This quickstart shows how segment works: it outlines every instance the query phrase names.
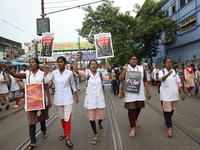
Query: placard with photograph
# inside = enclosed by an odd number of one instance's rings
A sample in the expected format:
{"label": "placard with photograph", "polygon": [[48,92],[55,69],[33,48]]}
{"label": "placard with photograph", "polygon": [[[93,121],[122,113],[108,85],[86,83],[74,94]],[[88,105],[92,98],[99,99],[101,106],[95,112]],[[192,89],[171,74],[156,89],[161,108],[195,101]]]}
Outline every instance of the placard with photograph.
{"label": "placard with photograph", "polygon": [[40,57],[43,58],[51,58],[53,53],[53,45],[54,37],[54,33],[43,33],[42,36],[42,45],[40,53]]}
{"label": "placard with photograph", "polygon": [[26,84],[25,87],[25,111],[29,111],[38,110],[45,109],[44,92],[44,90],[43,83],[38,83],[34,84]]}
{"label": "placard with photograph", "polygon": [[112,43],[111,34],[109,33],[101,33],[94,35],[94,40],[95,44],[96,54],[97,58],[107,58],[114,57],[114,55]]}

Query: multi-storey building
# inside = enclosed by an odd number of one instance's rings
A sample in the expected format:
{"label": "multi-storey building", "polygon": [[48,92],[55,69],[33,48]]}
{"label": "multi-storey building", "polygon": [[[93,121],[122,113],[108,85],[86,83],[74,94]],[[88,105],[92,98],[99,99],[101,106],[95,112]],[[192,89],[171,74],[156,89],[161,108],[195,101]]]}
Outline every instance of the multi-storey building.
{"label": "multi-storey building", "polygon": [[162,44],[164,44],[164,46],[159,49],[159,52],[156,58],[154,58],[154,62],[160,63],[158,62],[161,61],[166,57],[167,57],[171,58],[175,60],[179,63],[183,63],[188,61],[196,66],[198,64],[200,64],[200,0],[169,0],[164,2],[162,8],[171,19],[176,20],[178,25],[180,26],[180,30],[176,33],[178,38],[174,41],[170,41],[170,40],[166,41],[163,36],[162,39]]}
{"label": "multi-storey building", "polygon": [[0,38],[0,59],[4,59],[8,61],[12,61],[19,57],[20,55],[24,54],[24,51],[23,51],[21,43],[17,42],[1,37]]}

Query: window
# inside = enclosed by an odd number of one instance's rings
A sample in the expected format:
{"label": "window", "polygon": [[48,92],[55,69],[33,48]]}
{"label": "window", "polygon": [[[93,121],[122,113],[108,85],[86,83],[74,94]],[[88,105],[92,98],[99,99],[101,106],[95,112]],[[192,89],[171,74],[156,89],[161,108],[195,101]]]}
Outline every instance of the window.
{"label": "window", "polygon": [[186,0],[180,0],[180,8],[184,6],[186,2]]}
{"label": "window", "polygon": [[169,16],[169,11],[167,10],[169,9],[165,10],[165,15],[168,16]]}
{"label": "window", "polygon": [[192,15],[192,16],[186,19],[180,23],[181,31],[182,32],[184,32],[191,29],[192,28],[196,27],[196,15]]}
{"label": "window", "polygon": [[176,10],[175,5],[175,3],[171,5],[172,10],[172,14],[174,14]]}

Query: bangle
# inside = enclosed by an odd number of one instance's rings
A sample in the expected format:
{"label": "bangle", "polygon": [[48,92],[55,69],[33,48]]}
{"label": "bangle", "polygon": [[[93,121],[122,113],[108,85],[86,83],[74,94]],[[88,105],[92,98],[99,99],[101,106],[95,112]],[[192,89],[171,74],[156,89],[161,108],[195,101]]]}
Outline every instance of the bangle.
{"label": "bangle", "polygon": [[181,96],[186,96],[183,94],[181,94]]}
{"label": "bangle", "polygon": [[107,70],[107,72],[111,72],[111,70]]}

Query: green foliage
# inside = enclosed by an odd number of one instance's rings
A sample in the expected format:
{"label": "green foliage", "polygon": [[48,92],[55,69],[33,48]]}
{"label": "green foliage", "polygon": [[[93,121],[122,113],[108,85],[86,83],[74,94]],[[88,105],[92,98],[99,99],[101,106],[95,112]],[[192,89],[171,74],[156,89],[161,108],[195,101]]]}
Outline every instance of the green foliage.
{"label": "green foliage", "polygon": [[112,1],[107,0],[96,8],[96,11],[90,6],[84,8],[86,14],[82,24],[83,25],[81,29],[77,29],[79,35],[87,39],[89,42],[94,43],[94,35],[99,33],[103,33],[110,32],[112,36],[112,40],[114,51],[115,57],[109,59],[109,63],[117,62],[121,64],[125,64],[129,55],[133,53],[137,55],[138,59],[147,58],[147,57],[151,59],[157,55],[158,51],[158,46],[160,43],[161,34],[165,31],[166,35],[166,39],[175,40],[176,36],[175,37],[174,32],[178,30],[178,27],[175,22],[165,15],[165,12],[161,10],[163,3],[161,2],[155,2],[152,0],[146,0],[145,4],[141,8],[137,3],[134,7],[134,12],[137,12],[137,17],[135,18],[131,16],[129,11],[125,12],[126,13],[121,13],[119,7],[114,7]]}

